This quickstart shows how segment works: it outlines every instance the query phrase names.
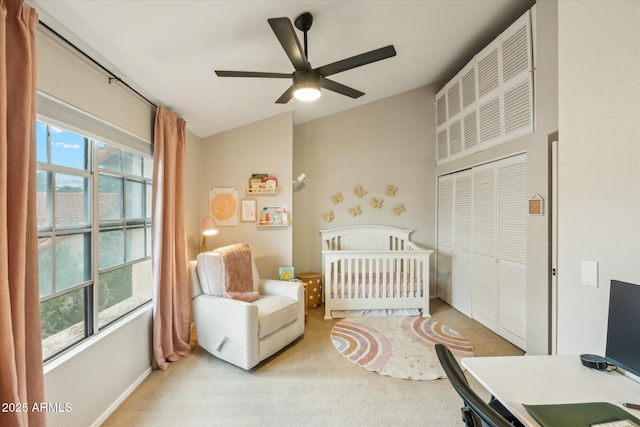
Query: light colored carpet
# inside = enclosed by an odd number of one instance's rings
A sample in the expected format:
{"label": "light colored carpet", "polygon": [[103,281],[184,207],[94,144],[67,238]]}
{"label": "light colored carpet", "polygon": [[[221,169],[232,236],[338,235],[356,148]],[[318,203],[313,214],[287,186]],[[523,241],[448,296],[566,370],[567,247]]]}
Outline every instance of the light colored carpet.
{"label": "light colored carpet", "polygon": [[[143,382],[116,410],[102,426],[181,426],[275,426],[392,426],[461,427],[460,413],[461,401],[447,380],[425,381],[411,381],[373,374],[347,361],[335,350],[329,335],[337,320],[323,320],[324,306],[310,310],[304,337],[249,372],[215,358],[194,343],[192,354],[171,365],[167,371],[154,371]],[[434,319],[450,326],[470,340],[478,356],[523,354],[520,350],[480,325],[436,299],[431,301],[430,311]],[[473,378],[468,375],[471,386],[485,398],[490,397]]]}
{"label": "light colored carpet", "polygon": [[399,317],[359,317],[340,320],[331,330],[331,338],[336,349],[350,361],[370,371],[396,378],[415,380],[433,380],[446,377],[435,351],[435,343],[446,344],[459,362],[462,357],[474,357],[474,351],[469,341],[456,331],[432,318],[426,318],[417,316]]}

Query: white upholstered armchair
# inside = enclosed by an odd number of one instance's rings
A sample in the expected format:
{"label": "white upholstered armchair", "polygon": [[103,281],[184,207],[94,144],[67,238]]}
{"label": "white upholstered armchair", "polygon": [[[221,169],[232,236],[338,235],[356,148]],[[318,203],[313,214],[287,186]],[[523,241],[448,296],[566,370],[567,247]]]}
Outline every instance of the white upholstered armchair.
{"label": "white upholstered armchair", "polygon": [[221,359],[247,370],[252,368],[265,359],[271,356],[304,334],[304,289],[301,283],[266,279],[260,279],[253,258],[251,257],[253,288],[260,296],[257,300],[250,302],[224,297],[223,266],[219,250],[199,254],[196,261],[190,261],[189,269],[193,308],[198,342],[208,352]]}

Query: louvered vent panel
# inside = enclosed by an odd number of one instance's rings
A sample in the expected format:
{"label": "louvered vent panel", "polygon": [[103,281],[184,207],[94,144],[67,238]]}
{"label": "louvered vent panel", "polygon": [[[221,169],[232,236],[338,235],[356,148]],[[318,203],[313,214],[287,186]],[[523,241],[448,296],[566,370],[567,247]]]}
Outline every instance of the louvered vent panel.
{"label": "louvered vent panel", "polygon": [[513,265],[501,262],[498,265],[498,287],[499,291],[498,310],[498,316],[499,328],[509,332],[524,340],[526,339],[526,270],[523,266]]}
{"label": "louvered vent panel", "polygon": [[460,153],[462,150],[462,128],[461,121],[459,120],[449,125],[449,152],[450,156]]}
{"label": "louvered vent panel", "polygon": [[438,133],[437,138],[437,152],[438,160],[442,160],[447,158],[449,156],[448,151],[447,129],[446,128]]}
{"label": "louvered vent panel", "polygon": [[528,69],[529,65],[528,34],[528,30],[527,26],[523,26],[516,32],[502,42],[502,54],[503,76],[503,82],[506,82],[519,73]]}
{"label": "louvered vent panel", "polygon": [[452,248],[453,244],[453,185],[454,183],[452,178],[442,178],[439,180],[438,203],[438,245]]}
{"label": "louvered vent panel", "polygon": [[447,122],[446,105],[446,97],[444,93],[437,99],[436,103],[437,125],[438,126],[440,126]]}
{"label": "louvered vent panel", "polygon": [[458,80],[448,89],[447,93],[448,119],[453,117],[460,112],[460,84]]}
{"label": "louvered vent panel", "polygon": [[495,169],[492,167],[487,169],[474,170],[473,183],[473,243],[474,253],[494,258],[496,257],[495,242]]}
{"label": "louvered vent panel", "polygon": [[458,174],[455,181],[454,212],[455,219],[454,222],[454,250],[462,250],[466,252],[471,252],[472,248],[471,238],[472,228],[472,176],[470,173],[462,175]]}
{"label": "louvered vent panel", "polygon": [[473,309],[473,318],[491,330],[495,331],[497,323],[497,281],[496,277],[497,271],[497,266],[495,258],[474,254],[472,267],[473,275],[472,299]]}
{"label": "louvered vent panel", "polygon": [[468,150],[477,145],[478,136],[477,121],[477,114],[474,109],[472,112],[466,115],[463,119],[464,150]]}
{"label": "louvered vent panel", "polygon": [[520,129],[532,127],[531,100],[530,94],[529,81],[525,80],[504,94],[504,112],[505,132],[507,135]]}
{"label": "louvered vent panel", "polygon": [[526,264],[526,163],[516,163],[502,166],[498,166],[498,247],[498,259]]}
{"label": "louvered vent panel", "polygon": [[439,246],[438,249],[437,275],[436,279],[437,287],[437,294],[439,298],[449,304],[451,303],[451,270],[452,266],[451,249],[449,248]]}
{"label": "louvered vent panel", "polygon": [[498,53],[497,48],[485,57],[478,61],[478,80],[479,96],[481,97],[499,87],[498,60]]}
{"label": "louvered vent panel", "polygon": [[501,123],[500,98],[496,98],[485,104],[480,106],[479,111],[480,133],[480,141],[483,142],[488,141],[501,135]]}
{"label": "louvered vent panel", "polygon": [[476,87],[475,68],[472,67],[468,72],[464,74],[461,80],[462,84],[462,102],[463,108],[466,108],[473,104],[476,100]]}
{"label": "louvered vent panel", "polygon": [[471,255],[462,251],[454,250],[453,256],[452,269],[451,294],[451,306],[466,315],[471,316]]}

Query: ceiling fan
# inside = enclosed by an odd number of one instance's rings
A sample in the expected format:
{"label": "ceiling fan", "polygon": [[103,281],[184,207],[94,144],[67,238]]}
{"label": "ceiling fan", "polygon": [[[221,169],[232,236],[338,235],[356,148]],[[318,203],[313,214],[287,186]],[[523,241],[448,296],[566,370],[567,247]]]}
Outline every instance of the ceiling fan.
{"label": "ceiling fan", "polygon": [[302,48],[290,20],[286,17],[268,19],[269,24],[296,70],[292,74],[265,72],[237,71],[227,71],[215,70],[216,75],[220,77],[291,78],[294,82],[275,103],[286,104],[293,97],[305,101],[311,101],[317,99],[320,95],[320,88],[322,88],[348,96],[355,99],[365,94],[364,93],[326,78],[331,75],[395,56],[396,54],[395,48],[391,45],[342,60],[313,69],[308,61],[307,42],[307,33],[313,22],[313,16],[306,11],[295,20],[295,27],[304,33],[304,51]]}

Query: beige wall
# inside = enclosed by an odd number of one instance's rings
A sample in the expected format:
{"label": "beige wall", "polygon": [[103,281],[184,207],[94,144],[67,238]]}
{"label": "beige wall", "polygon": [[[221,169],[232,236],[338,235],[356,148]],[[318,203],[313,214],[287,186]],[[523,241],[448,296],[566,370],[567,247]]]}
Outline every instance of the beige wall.
{"label": "beige wall", "polygon": [[[326,117],[295,126],[293,156],[295,177],[305,172],[307,179],[295,188],[294,199],[297,214],[294,229],[294,265],[296,272],[321,271],[320,236],[318,230],[356,224],[386,225],[414,230],[410,239],[428,248],[434,248],[435,200],[435,181],[433,170],[435,163],[435,111],[433,104],[437,87],[431,85],[410,91]],[[353,191],[360,184],[369,192],[361,200]],[[329,197],[340,191],[345,200],[335,206]],[[373,197],[384,199],[382,209],[374,209],[370,204]],[[394,185],[398,190],[395,197],[385,195],[386,185]],[[404,204],[406,211],[400,216],[395,216],[392,209],[399,204]],[[334,210],[335,220],[327,223],[321,216],[330,210]],[[347,210],[360,204],[361,215],[352,217]]]}
{"label": "beige wall", "polygon": [[[560,134],[559,169],[559,298],[558,347],[559,353],[573,354],[592,353],[603,355],[605,348],[610,279],[617,279],[640,285],[640,1],[559,1],[559,112]],[[597,261],[599,265],[599,286],[595,288],[581,284],[581,260]]]}
{"label": "beige wall", "polygon": [[[297,226],[298,217],[293,208],[292,191],[292,131],[293,123],[292,113],[288,112],[203,139],[200,160],[200,173],[198,193],[200,221],[209,214],[209,187],[238,187],[238,199],[249,198],[257,199],[258,210],[267,205],[287,206],[290,213],[290,221]],[[219,233],[208,238],[206,248],[210,249],[244,241],[250,245],[261,277],[266,278],[277,278],[279,266],[292,265],[292,254],[293,250],[292,227],[258,227],[256,223],[243,223],[239,221],[237,226],[219,227]],[[278,176],[279,195],[246,195],[248,181],[252,173],[268,173]]]}

